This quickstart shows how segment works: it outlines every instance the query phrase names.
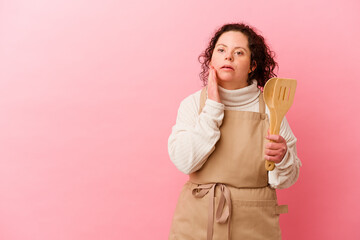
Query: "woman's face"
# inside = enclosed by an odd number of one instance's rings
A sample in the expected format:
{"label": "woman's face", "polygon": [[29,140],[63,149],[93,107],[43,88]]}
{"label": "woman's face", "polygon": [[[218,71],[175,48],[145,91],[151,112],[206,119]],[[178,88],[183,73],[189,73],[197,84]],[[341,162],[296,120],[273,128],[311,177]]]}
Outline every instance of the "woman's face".
{"label": "woman's face", "polygon": [[222,34],[219,38],[215,46],[212,56],[210,64],[215,68],[217,72],[218,84],[224,88],[229,89],[236,89],[248,86],[247,85],[248,73],[250,73],[250,64],[251,54],[250,50],[248,46],[248,38],[243,33],[236,31],[230,31]]}

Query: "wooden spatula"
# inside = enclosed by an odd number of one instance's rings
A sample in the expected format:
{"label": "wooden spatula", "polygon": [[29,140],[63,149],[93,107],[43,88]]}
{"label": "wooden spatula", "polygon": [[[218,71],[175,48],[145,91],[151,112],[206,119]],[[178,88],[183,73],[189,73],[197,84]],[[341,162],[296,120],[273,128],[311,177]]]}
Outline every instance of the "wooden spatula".
{"label": "wooden spatula", "polygon": [[[271,135],[272,134],[278,135],[280,130],[280,126],[283,119],[286,113],[292,105],[295,93],[297,82],[293,79],[276,78],[272,78],[267,81],[264,87],[264,99],[270,111],[270,127],[269,131]],[[265,167],[268,171],[272,171],[275,167],[274,162],[265,160]]]}
{"label": "wooden spatula", "polygon": [[276,115],[273,102],[274,91],[276,83],[278,78],[271,78],[265,83],[263,94],[264,100],[270,112],[270,128],[269,130],[272,135],[274,128],[276,124]]}
{"label": "wooden spatula", "polygon": [[[266,83],[264,87],[263,94],[264,100],[270,112],[270,122],[269,133],[272,134],[273,134],[275,125],[276,125],[276,114],[273,102],[274,91],[276,83],[278,78],[270,78]],[[265,162],[265,166],[266,170],[271,171],[275,168],[275,166],[274,162],[266,160]]]}
{"label": "wooden spatula", "polygon": [[273,101],[274,106],[276,114],[276,123],[274,129],[273,128],[274,132],[273,134],[279,134],[280,130],[281,123],[285,115],[292,105],[293,103],[297,82],[295,79],[286,79],[278,78],[275,85]]}

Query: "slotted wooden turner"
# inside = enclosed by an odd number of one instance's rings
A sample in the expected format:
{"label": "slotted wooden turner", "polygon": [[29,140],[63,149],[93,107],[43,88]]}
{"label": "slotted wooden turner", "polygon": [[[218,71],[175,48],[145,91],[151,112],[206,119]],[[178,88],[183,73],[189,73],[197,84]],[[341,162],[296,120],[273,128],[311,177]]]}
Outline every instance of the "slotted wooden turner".
{"label": "slotted wooden turner", "polygon": [[276,115],[274,106],[273,102],[273,98],[275,86],[276,83],[278,78],[271,78],[265,83],[263,94],[264,100],[270,112],[270,127],[269,131],[272,135],[275,126],[276,124]]}
{"label": "slotted wooden turner", "polygon": [[288,79],[278,78],[276,82],[275,88],[274,91],[273,104],[275,109],[276,115],[276,123],[274,129],[274,134],[279,134],[280,130],[281,123],[285,115],[293,104],[294,97],[297,84],[297,81],[294,79]]}
{"label": "slotted wooden turner", "polygon": [[[276,78],[272,78],[267,81],[264,87],[264,99],[270,111],[270,127],[269,131],[271,135],[278,135],[280,130],[281,123],[285,115],[290,108],[293,102],[294,97],[297,83],[297,81],[293,79]],[[274,162],[265,160],[265,167],[268,171],[272,171],[275,167]]]}

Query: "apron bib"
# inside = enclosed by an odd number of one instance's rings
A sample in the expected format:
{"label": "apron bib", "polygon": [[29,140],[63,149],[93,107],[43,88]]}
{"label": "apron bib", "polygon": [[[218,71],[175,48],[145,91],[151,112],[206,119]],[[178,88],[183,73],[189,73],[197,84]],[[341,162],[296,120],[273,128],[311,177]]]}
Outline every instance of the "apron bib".
{"label": "apron bib", "polygon": [[[287,212],[287,206],[278,206],[277,201],[276,191],[268,186],[268,174],[265,168],[264,152],[269,124],[268,117],[265,113],[265,106],[262,93],[259,97],[259,113],[253,112],[224,110],[224,118],[220,129],[221,137],[215,146],[215,150],[199,170],[190,174],[190,179],[182,189],[174,215],[169,240],[212,240],[235,239],[258,240],[278,240],[282,238],[279,226],[279,214]],[[205,104],[207,93],[205,87],[201,93],[199,115]]]}

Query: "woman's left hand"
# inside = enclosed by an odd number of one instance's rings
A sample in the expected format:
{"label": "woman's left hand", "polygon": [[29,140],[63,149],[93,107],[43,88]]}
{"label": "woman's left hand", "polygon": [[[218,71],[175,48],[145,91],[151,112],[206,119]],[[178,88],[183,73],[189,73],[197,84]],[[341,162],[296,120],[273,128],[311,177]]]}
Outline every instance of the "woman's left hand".
{"label": "woman's left hand", "polygon": [[265,159],[269,161],[272,161],[276,163],[280,163],[285,155],[287,151],[287,146],[286,141],[282,136],[278,135],[269,135],[265,137],[269,140],[271,140],[271,142],[267,143],[265,149]]}

